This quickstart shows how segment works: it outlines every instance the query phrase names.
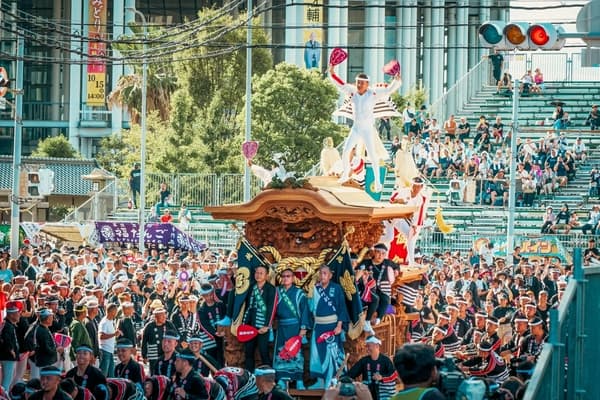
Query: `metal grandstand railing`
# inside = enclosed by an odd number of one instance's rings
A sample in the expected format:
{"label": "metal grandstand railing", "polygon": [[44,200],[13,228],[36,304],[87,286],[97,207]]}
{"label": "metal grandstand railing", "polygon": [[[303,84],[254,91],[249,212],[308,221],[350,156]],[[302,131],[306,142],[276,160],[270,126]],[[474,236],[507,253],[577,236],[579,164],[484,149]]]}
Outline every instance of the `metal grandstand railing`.
{"label": "metal grandstand railing", "polygon": [[504,69],[509,71],[513,78],[520,78],[529,70],[534,70],[539,67],[544,75],[544,80],[548,82],[598,82],[598,68],[594,67],[581,67],[582,58],[580,53],[548,52],[517,52],[504,54]]}
{"label": "metal grandstand railing", "polygon": [[600,335],[597,318],[600,301],[600,267],[582,267],[582,249],[576,249],[574,253],[574,274],[569,282],[558,309],[550,309],[550,332],[546,343],[538,360],[524,397],[525,400],[544,399],[563,400],[594,399],[600,398],[600,387],[597,383],[597,346]]}
{"label": "metal grandstand railing", "polygon": [[97,192],[76,209],[64,217],[63,222],[66,223],[79,223],[94,220],[102,220],[106,219],[108,215],[112,214],[116,209],[118,205],[114,202],[117,184],[113,181],[111,181],[101,190]]}
{"label": "metal grandstand railing", "polygon": [[451,87],[438,99],[431,104],[430,110],[432,117],[437,118],[440,126],[447,117],[452,114],[456,114],[468,101],[490,81],[489,70],[489,63],[487,59],[483,59],[472,68]]}

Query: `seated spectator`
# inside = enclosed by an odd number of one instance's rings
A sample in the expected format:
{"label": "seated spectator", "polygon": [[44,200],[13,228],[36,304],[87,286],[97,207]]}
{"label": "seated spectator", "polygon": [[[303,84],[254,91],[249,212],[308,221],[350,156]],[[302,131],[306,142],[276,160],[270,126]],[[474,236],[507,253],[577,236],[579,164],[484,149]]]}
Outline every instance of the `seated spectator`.
{"label": "seated spectator", "polygon": [[431,119],[427,117],[421,126],[421,135],[423,139],[426,139],[430,137],[431,125]]}
{"label": "seated spectator", "polygon": [[498,81],[497,90],[497,94],[501,93],[503,91],[508,91],[506,92],[512,93],[513,88],[512,83],[513,80],[511,74],[507,71],[506,70],[503,74],[502,78]]}
{"label": "seated spectator", "polygon": [[396,153],[401,149],[401,144],[400,140],[398,136],[395,136],[392,143],[390,148],[390,152],[392,160],[395,160]]}
{"label": "seated spectator", "polygon": [[164,209],[163,214],[160,218],[160,222],[163,223],[170,223],[173,221],[173,217],[171,214],[169,209]]}
{"label": "seated spectator", "polygon": [[575,228],[579,228],[581,226],[581,222],[579,221],[579,217],[576,212],[572,212],[570,217],[568,226],[569,225],[571,229]]}
{"label": "seated spectator", "polygon": [[523,206],[532,207],[535,196],[536,188],[536,183],[531,175],[527,174],[522,176],[521,181],[522,185],[523,197]]}
{"label": "seated spectator", "polygon": [[494,177],[494,188],[491,194],[491,206],[503,206],[507,203],[508,199],[509,189],[508,185],[509,185],[508,181],[505,176],[505,170],[500,170]]}
{"label": "seated spectator", "polygon": [[544,194],[548,195],[552,194],[557,187],[556,175],[553,170],[548,164],[544,170],[542,174],[541,186],[541,190]]}
{"label": "seated spectator", "polygon": [[567,169],[567,177],[569,181],[571,181],[575,178],[576,172],[576,167],[575,160],[573,156],[570,151],[567,151],[564,156],[563,159]]}
{"label": "seated spectator", "polygon": [[466,118],[467,117],[460,117],[460,122],[457,127],[457,131],[456,132],[460,141],[464,142],[465,139],[469,137],[470,133],[470,125]]}
{"label": "seated spectator", "polygon": [[534,83],[535,85],[533,89],[534,89],[535,93],[540,93],[545,89],[543,73],[541,72],[540,68],[536,68],[535,70],[534,79]]}
{"label": "seated spectator", "polygon": [[451,178],[449,182],[449,187],[447,195],[450,200],[451,205],[458,205],[458,203],[462,202],[463,188],[463,181],[459,180],[457,172],[453,172]]}
{"label": "seated spectator", "polygon": [[481,137],[478,144],[479,144],[478,151],[481,152],[490,152],[491,150],[491,140],[489,132],[488,133],[487,131],[482,133]]}
{"label": "seated spectator", "polygon": [[577,137],[576,142],[573,144],[572,148],[572,152],[575,160],[578,161],[585,162],[585,161],[587,157],[587,148],[585,144],[582,140],[581,137]]}
{"label": "seated spectator", "polygon": [[533,92],[533,88],[535,84],[534,81],[533,75],[531,70],[528,70],[521,78],[521,83],[520,90],[521,94],[525,96],[532,92]]}
{"label": "seated spectator", "polygon": [[379,120],[378,131],[381,138],[383,139],[387,138],[387,140],[391,140],[391,125],[390,118],[388,117],[384,117]]}
{"label": "seated spectator", "polygon": [[568,165],[560,155],[557,159],[557,163],[555,165],[554,169],[559,186],[560,187],[564,187],[567,185],[568,181],[569,166]]}
{"label": "seated spectator", "polygon": [[569,210],[568,204],[564,203],[563,204],[558,214],[556,214],[556,218],[555,222],[550,229],[552,233],[558,233],[558,229],[564,229],[564,233],[567,234],[571,231],[571,227],[569,223],[571,218],[571,213]]}
{"label": "seated spectator", "polygon": [[586,117],[585,125],[591,127],[591,130],[596,130],[600,129],[600,112],[598,109],[598,105],[594,104],[587,118]]}
{"label": "seated spectator", "polygon": [[600,205],[594,205],[592,209],[589,213],[588,219],[586,223],[580,227],[584,235],[588,234],[588,230],[595,236],[597,229],[600,222]]}
{"label": "seated spectator", "polygon": [[584,265],[588,266],[590,263],[595,264],[597,265],[600,261],[600,251],[596,246],[596,242],[594,238],[590,238],[588,242],[588,248],[585,249],[583,259],[584,257]]}
{"label": "seated spectator", "polygon": [[553,212],[553,210],[551,206],[547,206],[546,211],[543,216],[543,223],[541,229],[541,233],[546,234],[551,233],[551,230],[556,220],[556,216]]}
{"label": "seated spectator", "polygon": [[411,121],[408,132],[409,139],[410,138],[422,135],[421,134],[421,128],[417,122],[417,121],[414,117]]}
{"label": "seated spectator", "polygon": [[495,122],[492,126],[492,135],[494,139],[495,137],[495,142],[496,144],[500,144],[503,140],[504,132],[504,125],[501,120],[501,116],[497,116]]}
{"label": "seated spectator", "polygon": [[557,104],[556,107],[555,111],[553,112],[552,119],[554,120],[553,125],[555,131],[559,131],[559,130],[564,128],[562,125],[563,122],[564,112],[563,108],[561,104]]}
{"label": "seated spectator", "polygon": [[427,177],[431,178],[438,175],[438,170],[440,167],[437,153],[431,150],[428,154],[427,158],[424,165],[424,172]]}
{"label": "seated spectator", "polygon": [[437,119],[433,118],[431,122],[430,129],[429,128],[430,134],[431,138],[435,138],[439,137],[440,133],[440,127],[439,127]]}
{"label": "seated spectator", "polygon": [[560,129],[567,129],[571,127],[571,121],[569,113],[565,111],[563,114],[563,115],[561,123],[562,128]]}
{"label": "seated spectator", "polygon": [[590,173],[589,190],[589,197],[596,197],[600,198],[600,172],[597,168],[593,168]]}
{"label": "seated spectator", "polygon": [[443,176],[448,178],[454,171],[454,167],[452,162],[452,158],[451,158],[447,149],[443,149],[439,157],[439,167],[435,176],[439,178]]}
{"label": "seated spectator", "polygon": [[449,137],[453,138],[456,136],[457,124],[454,115],[450,115],[449,119],[448,120],[444,122],[443,130],[445,135]]}
{"label": "seated spectator", "polygon": [[484,115],[481,115],[479,121],[476,126],[476,135],[473,141],[475,146],[477,146],[484,132],[489,134],[489,125]]}

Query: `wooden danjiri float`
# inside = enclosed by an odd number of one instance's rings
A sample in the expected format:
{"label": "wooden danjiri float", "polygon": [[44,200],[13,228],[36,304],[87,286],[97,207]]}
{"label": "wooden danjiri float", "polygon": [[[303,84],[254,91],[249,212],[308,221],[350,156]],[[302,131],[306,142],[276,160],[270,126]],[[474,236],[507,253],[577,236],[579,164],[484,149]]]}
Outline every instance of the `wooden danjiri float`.
{"label": "wooden danjiri float", "polygon": [[[335,250],[342,246],[361,256],[369,257],[369,251],[379,240],[383,231],[383,221],[396,218],[411,217],[416,207],[374,201],[363,189],[338,185],[336,177],[311,177],[306,180],[281,182],[277,185],[272,184],[262,191],[248,203],[242,204],[205,207],[207,211],[216,219],[244,221],[243,237],[262,255],[273,264],[272,283],[278,284],[276,271],[283,265],[290,265],[297,272],[295,282],[311,296],[319,266],[335,254]],[[397,289],[400,285],[422,279],[425,268],[401,266],[401,273],[393,284],[393,294],[396,298],[395,313],[386,315],[380,324],[374,327],[375,333],[382,341],[382,351],[392,357],[395,350],[405,342],[408,321],[415,319],[418,315],[405,313]],[[348,332],[345,350],[350,356],[348,362],[350,366],[366,353],[361,323],[359,327]],[[227,332],[226,359],[229,366],[243,366],[243,347],[235,337],[235,325]],[[245,279],[249,276],[239,276],[239,271],[236,278]]]}

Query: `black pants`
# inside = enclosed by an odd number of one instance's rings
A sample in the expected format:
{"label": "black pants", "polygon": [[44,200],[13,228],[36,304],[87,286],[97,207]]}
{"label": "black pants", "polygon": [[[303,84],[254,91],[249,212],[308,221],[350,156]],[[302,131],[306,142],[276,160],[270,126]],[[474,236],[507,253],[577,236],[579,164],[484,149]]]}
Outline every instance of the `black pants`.
{"label": "black pants", "polygon": [[379,297],[379,304],[377,308],[377,317],[381,319],[386,313],[387,309],[390,304],[390,297],[386,294],[380,291],[377,292],[377,293]]}
{"label": "black pants", "polygon": [[371,293],[371,301],[367,303],[366,301],[365,304],[367,307],[366,321],[370,321],[373,317],[374,313],[377,311],[379,304],[379,296],[375,293]]}
{"label": "black pants", "polygon": [[255,351],[257,347],[258,349],[262,364],[272,365],[272,361],[270,356],[268,347],[269,343],[269,332],[262,334],[258,334],[256,338],[252,340],[245,343],[245,369],[253,373],[256,367],[255,362]]}

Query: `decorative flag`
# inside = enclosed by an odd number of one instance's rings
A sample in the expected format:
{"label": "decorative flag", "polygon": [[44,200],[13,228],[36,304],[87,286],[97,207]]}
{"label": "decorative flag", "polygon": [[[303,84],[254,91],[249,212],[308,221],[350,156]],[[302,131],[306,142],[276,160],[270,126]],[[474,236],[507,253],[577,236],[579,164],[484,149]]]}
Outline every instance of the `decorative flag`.
{"label": "decorative flag", "polygon": [[398,264],[403,265],[407,264],[407,257],[408,251],[406,245],[406,239],[403,234],[394,227],[394,238],[390,244],[390,248],[388,254],[388,259]]}
{"label": "decorative flag", "polygon": [[[374,172],[373,171],[372,163],[367,163],[365,168],[366,172],[365,177],[365,192],[371,196],[375,201],[380,201],[383,191],[379,192],[375,192]],[[380,166],[380,182],[383,187],[383,183],[384,184],[387,173],[387,166]]]}
{"label": "decorative flag", "polygon": [[235,278],[235,293],[233,305],[232,319],[233,321],[231,328],[232,334],[237,335],[237,327],[241,325],[245,310],[245,304],[249,291],[250,287],[254,282],[254,269],[259,265],[270,265],[245,238],[241,238],[238,243],[237,252],[237,258],[238,266]]}
{"label": "decorative flag", "polygon": [[356,286],[353,268],[349,252],[345,244],[343,244],[335,253],[328,263],[327,263],[333,272],[333,281],[341,285],[345,294],[347,310],[351,320],[351,325],[348,330],[348,336],[352,339],[358,338],[362,332],[365,316],[362,310],[362,304],[359,293]]}

